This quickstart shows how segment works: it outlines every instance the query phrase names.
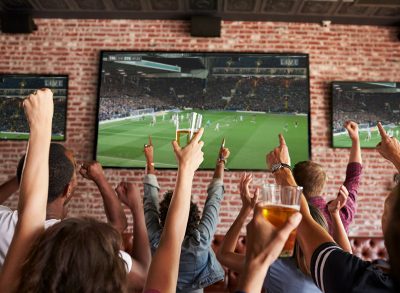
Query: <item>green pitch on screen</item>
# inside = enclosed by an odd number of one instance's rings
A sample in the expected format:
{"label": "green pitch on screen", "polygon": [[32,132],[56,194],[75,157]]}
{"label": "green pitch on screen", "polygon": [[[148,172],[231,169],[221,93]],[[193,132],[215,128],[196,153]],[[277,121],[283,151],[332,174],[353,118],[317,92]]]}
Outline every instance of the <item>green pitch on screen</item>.
{"label": "green pitch on screen", "polygon": [[[0,132],[0,139],[3,139],[8,140],[6,139],[15,140],[28,140],[29,138],[29,134],[27,133],[10,133]],[[60,141],[64,140],[64,136],[62,135],[52,135],[52,138],[50,138],[54,141]]]}
{"label": "green pitch on screen", "polygon": [[[360,140],[360,144],[362,148],[375,148],[377,144],[381,141],[381,138],[379,133],[376,127],[375,128],[371,133],[371,135],[369,139],[368,136],[368,132],[366,131],[361,131],[359,132]],[[338,135],[334,135],[333,140],[333,147],[344,148],[351,147],[352,144],[350,139],[347,133],[345,133]],[[400,131],[400,127],[396,127],[394,128],[390,128],[391,130],[395,133],[394,137],[397,137],[397,139],[400,139],[400,135],[396,135]],[[386,132],[389,128],[385,126]]]}
{"label": "green pitch on screen", "polygon": [[[309,159],[308,116],[292,115],[251,113],[198,111],[194,110],[203,115],[203,121],[204,133],[202,139],[205,143],[203,148],[204,158],[201,168],[210,169],[214,168],[221,141],[225,136],[226,142],[225,146],[229,148],[231,153],[226,166],[230,169],[256,169],[265,170],[266,166],[265,154],[278,145],[278,133],[284,134],[291,155],[292,163]],[[154,159],[156,168],[176,168],[177,166],[171,143],[175,136],[175,127],[171,120],[172,113],[167,113],[163,119],[161,114],[157,116],[155,125],[152,125],[151,115],[143,119],[116,121],[99,125],[97,151],[97,160],[104,166],[117,167],[145,167],[145,160],[142,146],[148,142],[148,136],[151,135],[154,147]],[[186,120],[186,112],[180,112],[179,115],[184,115]]]}

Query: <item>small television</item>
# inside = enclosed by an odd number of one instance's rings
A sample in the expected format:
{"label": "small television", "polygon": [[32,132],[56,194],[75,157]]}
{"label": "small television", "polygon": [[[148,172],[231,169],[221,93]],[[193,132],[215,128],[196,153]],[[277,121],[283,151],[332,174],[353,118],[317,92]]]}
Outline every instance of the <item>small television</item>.
{"label": "small television", "polygon": [[96,160],[106,167],[141,168],[145,166],[143,146],[151,135],[154,148],[155,168],[175,169],[177,166],[171,143],[175,136],[175,121],[178,116],[181,122],[189,118],[192,111],[203,115],[204,141],[204,160],[200,168],[205,169],[214,169],[220,145],[224,137],[231,153],[226,166],[231,170],[266,170],[266,153],[278,145],[278,133],[284,133],[290,151],[293,163],[309,159],[310,152],[309,131],[309,71],[308,54],[210,53],[188,52],[137,52],[105,51],[101,53],[98,95],[98,111],[97,140],[94,151]]}
{"label": "small television", "polygon": [[53,91],[54,106],[54,110],[52,126],[52,140],[57,141],[65,140],[66,126],[67,99],[68,83],[68,75],[47,75],[25,74],[0,74],[0,139],[7,140],[27,140],[29,137],[29,126],[22,105],[23,100],[37,89],[45,88],[49,88]]}
{"label": "small television", "polygon": [[386,131],[391,135],[400,139],[400,83],[392,82],[370,82],[334,81],[332,84],[332,147],[341,148],[351,147],[351,141],[343,125],[346,120],[351,120],[357,122],[359,126],[360,145],[364,148],[374,148],[381,140],[377,126],[377,122],[381,121]]}

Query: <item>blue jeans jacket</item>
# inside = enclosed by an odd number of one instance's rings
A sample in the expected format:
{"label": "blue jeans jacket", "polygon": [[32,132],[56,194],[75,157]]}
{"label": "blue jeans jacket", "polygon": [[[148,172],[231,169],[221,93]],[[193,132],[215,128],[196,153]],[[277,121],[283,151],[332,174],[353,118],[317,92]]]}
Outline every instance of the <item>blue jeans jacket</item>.
{"label": "blue jeans jacket", "polygon": [[[219,218],[219,214],[220,204],[224,194],[224,187],[221,179],[213,179],[207,190],[208,194],[199,225],[190,236],[186,236],[183,242],[181,251],[177,289],[189,291],[206,287],[224,278],[224,270],[218,261],[211,247],[211,243],[215,233]],[[155,175],[150,174],[145,176],[144,181],[144,210],[147,229],[152,252],[153,254],[159,245],[162,229],[159,221],[159,186]]]}

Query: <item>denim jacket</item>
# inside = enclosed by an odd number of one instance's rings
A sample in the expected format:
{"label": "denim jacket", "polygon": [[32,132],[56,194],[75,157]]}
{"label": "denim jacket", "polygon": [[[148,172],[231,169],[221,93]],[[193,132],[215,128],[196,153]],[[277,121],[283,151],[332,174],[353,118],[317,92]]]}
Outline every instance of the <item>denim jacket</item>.
{"label": "denim jacket", "polygon": [[[177,287],[178,290],[188,289],[193,290],[206,287],[224,278],[224,270],[218,261],[211,247],[211,243],[218,223],[220,204],[224,194],[224,189],[222,179],[213,179],[207,190],[208,194],[200,222],[198,226],[190,236],[186,236],[182,244]],[[152,252],[153,254],[159,245],[162,232],[162,228],[159,222],[159,186],[155,175],[149,174],[144,177],[144,210],[147,229]]]}

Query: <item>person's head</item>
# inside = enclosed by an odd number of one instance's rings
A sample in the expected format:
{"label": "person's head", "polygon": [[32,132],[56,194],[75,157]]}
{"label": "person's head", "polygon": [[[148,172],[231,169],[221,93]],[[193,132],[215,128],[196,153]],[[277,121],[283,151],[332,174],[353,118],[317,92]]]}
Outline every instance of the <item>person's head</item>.
{"label": "person's head", "polygon": [[126,273],[125,264],[119,255],[122,240],[118,231],[108,224],[89,218],[69,218],[50,227],[36,240],[22,268],[22,281],[18,292],[125,292],[126,284]]}
{"label": "person's head", "polygon": [[324,187],[326,180],[326,174],[321,165],[311,161],[303,161],[296,164],[293,169],[293,175],[296,182],[299,186],[303,186],[303,193],[307,199],[312,198],[310,197],[320,196]]}
{"label": "person's head", "polygon": [[[191,201],[190,205],[190,209],[188,221],[185,234],[186,236],[191,235],[193,229],[197,228],[198,225],[200,220],[200,213],[197,204],[196,204]],[[160,203],[159,212],[159,217],[161,226],[164,227],[168,211],[173,194],[173,191],[169,191],[167,192],[166,192],[163,199]]]}
{"label": "person's head", "polygon": [[[56,200],[61,198],[65,204],[69,201],[76,186],[75,161],[72,151],[66,149],[63,145],[56,143],[50,143],[49,162],[49,181],[48,200],[48,204],[50,204]],[[20,160],[17,169],[17,179],[20,184],[25,158],[25,154]]]}
{"label": "person's head", "polygon": [[[311,275],[310,270],[307,265],[305,257],[298,242],[296,242],[295,249],[295,254],[297,265],[302,272],[306,275]],[[311,204],[308,204],[311,216],[324,230],[328,231],[328,225],[326,220],[324,216],[319,209],[315,207]]]}
{"label": "person's head", "polygon": [[[382,218],[382,222],[385,245],[387,249],[391,268],[391,272],[394,277],[397,281],[397,284],[400,288],[400,249],[399,251],[400,243],[400,185],[397,186],[391,193],[388,197],[385,203],[384,214]],[[383,217],[386,215],[386,220],[384,223]]]}

